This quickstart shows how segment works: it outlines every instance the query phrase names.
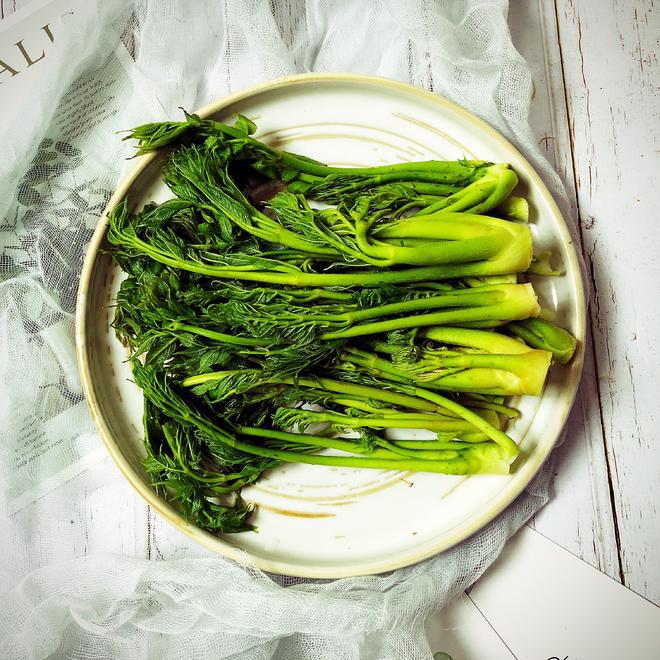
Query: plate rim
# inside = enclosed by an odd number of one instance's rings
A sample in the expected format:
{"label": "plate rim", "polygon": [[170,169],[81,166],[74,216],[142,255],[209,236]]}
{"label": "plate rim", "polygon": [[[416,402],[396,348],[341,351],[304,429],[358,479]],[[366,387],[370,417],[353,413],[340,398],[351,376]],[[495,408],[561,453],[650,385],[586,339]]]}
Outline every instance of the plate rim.
{"label": "plate rim", "polygon": [[552,433],[541,436],[534,452],[515,474],[515,478],[501,490],[488,508],[459,525],[434,544],[402,554],[391,560],[387,558],[345,566],[319,564],[314,565],[256,557],[222,537],[213,535],[186,521],[182,514],[144,482],[142,477],[126,458],[112,435],[104,417],[95,391],[88,353],[87,337],[89,289],[99,251],[106,232],[108,215],[126,195],[137,178],[159,154],[155,152],[138,157],[134,166],[118,184],[100,217],[85,253],[77,295],[75,319],[76,355],[84,396],[96,427],[108,452],[124,477],[149,505],[169,522],[205,548],[244,565],[252,566],[271,573],[308,578],[337,578],[377,574],[412,565],[453,547],[477,533],[493,520],[521,494],[541,468],[560,436],[576,398],[584,362],[586,327],[586,302],[582,268],[569,227],[549,190],[534,168],[518,149],[486,122],[471,112],[435,93],[401,82],[378,76],[349,73],[305,73],[278,78],[246,87],[203,106],[195,114],[204,117],[214,114],[239,101],[280,88],[311,83],[356,83],[372,85],[409,95],[417,96],[450,112],[489,137],[523,166],[526,176],[544,200],[560,232],[575,277],[577,349],[570,366]]}

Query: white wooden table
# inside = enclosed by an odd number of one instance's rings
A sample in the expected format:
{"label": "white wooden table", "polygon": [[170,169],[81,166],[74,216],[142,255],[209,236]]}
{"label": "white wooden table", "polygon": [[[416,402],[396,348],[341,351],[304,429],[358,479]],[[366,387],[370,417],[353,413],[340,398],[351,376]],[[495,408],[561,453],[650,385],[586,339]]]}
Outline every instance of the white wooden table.
{"label": "white wooden table", "polygon": [[660,198],[660,67],[657,57],[660,44],[660,7],[651,0],[600,1],[596,0],[542,0],[526,3],[512,3],[510,22],[515,42],[532,67],[535,83],[533,128],[568,188],[580,230],[584,258],[592,292],[590,311],[591,337],[580,394],[570,420],[567,441],[559,451],[552,501],[530,523],[539,531],[656,604],[660,604],[660,509],[657,498],[660,488],[660,431],[653,422],[660,416],[653,392],[660,376],[660,226],[657,221]]}
{"label": "white wooden table", "polygon": [[[580,395],[570,419],[567,440],[559,450],[552,500],[530,523],[535,529],[656,604],[660,602],[660,428],[654,425],[660,418],[654,387],[660,385],[660,143],[660,7],[651,0],[513,0],[509,19],[515,42],[532,67],[535,84],[532,124],[537,137],[566,183],[580,230],[582,248],[592,291],[590,316],[591,334]],[[123,481],[111,502],[95,501],[82,519],[63,521],[60,554],[62,559],[104,549],[157,559],[206,554],[153,513]],[[31,0],[0,0],[0,18],[8,15]],[[104,520],[103,526],[89,524],[94,517]],[[109,540],[105,529],[117,530]]]}

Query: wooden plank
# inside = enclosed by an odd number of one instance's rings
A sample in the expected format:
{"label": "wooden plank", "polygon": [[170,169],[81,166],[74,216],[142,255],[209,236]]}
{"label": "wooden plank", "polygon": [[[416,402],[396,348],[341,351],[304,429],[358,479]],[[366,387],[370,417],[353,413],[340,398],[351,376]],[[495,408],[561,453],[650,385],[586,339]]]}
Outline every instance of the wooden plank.
{"label": "wooden plank", "polygon": [[[660,510],[655,501],[660,488],[660,446],[656,422],[658,414],[655,395],[660,359],[660,261],[657,248],[660,233],[656,215],[660,200],[657,178],[660,168],[660,70],[656,53],[660,44],[660,8],[650,0],[633,0],[623,3],[604,3],[593,0],[555,0],[559,46],[565,83],[568,123],[581,233],[593,292],[590,311],[594,340],[594,368],[598,385],[598,396],[587,403],[600,409],[620,553],[622,579],[627,586],[656,603],[660,603]],[[604,502],[606,482],[593,484]]]}
{"label": "wooden plank", "polygon": [[611,577],[621,581],[617,536],[608,485],[609,481],[601,423],[600,412],[594,392],[596,385],[591,342],[588,341],[583,379],[576,403],[566,427],[566,434],[562,444],[555,452],[554,476],[550,503],[535,516],[532,526],[538,531]]}
{"label": "wooden plank", "polygon": [[[557,453],[557,475],[554,482],[553,504],[542,511],[535,521],[537,529],[613,578],[620,580],[620,567],[617,535],[609,489],[600,486],[609,482],[600,408],[598,404],[598,385],[593,363],[592,347],[589,343],[586,348],[585,364],[580,393],[567,428],[566,440]],[[547,82],[547,91],[551,117],[551,124],[544,141],[546,148],[553,151],[555,166],[566,186],[568,195],[568,214],[577,219],[576,185],[573,164],[573,144],[571,139],[566,101],[566,88],[563,72],[562,54],[559,46],[557,20],[553,4],[540,0],[538,4]],[[589,323],[587,340],[591,342],[591,331]]]}
{"label": "wooden plank", "polygon": [[510,3],[508,22],[513,42],[516,48],[525,59],[529,67],[533,83],[533,92],[530,106],[529,123],[533,133],[536,137],[543,154],[554,167],[555,157],[554,140],[552,136],[553,112],[546,58],[543,42],[544,33],[541,21],[541,10],[537,2]]}
{"label": "wooden plank", "polygon": [[[607,483],[608,478],[600,416],[592,414],[595,408],[589,404],[597,392],[595,374],[588,354],[579,396],[568,424],[566,438],[557,451],[551,501],[529,524],[537,530],[608,575],[619,578],[619,566],[614,524],[609,498],[602,498],[599,490],[593,488],[592,484]],[[517,3],[511,6],[509,18],[514,43],[529,64],[534,82],[534,92],[530,112],[530,123],[548,160],[558,168],[568,188],[571,210],[575,210],[575,189],[572,166],[571,147],[566,119],[563,80],[557,42],[557,31],[554,11],[547,13],[547,3]]]}

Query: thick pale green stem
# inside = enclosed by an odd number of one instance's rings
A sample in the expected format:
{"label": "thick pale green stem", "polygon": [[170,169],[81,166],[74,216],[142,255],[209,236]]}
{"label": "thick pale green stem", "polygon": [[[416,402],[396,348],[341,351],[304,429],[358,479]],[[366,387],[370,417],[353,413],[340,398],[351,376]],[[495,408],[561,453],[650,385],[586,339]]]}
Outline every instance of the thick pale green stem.
{"label": "thick pale green stem", "polygon": [[174,322],[170,327],[174,330],[178,330],[205,337],[223,343],[240,346],[253,347],[265,347],[273,343],[265,339],[257,338],[242,337],[234,335],[230,335],[178,322]]}
{"label": "thick pale green stem", "polygon": [[397,365],[374,354],[347,346],[343,357],[346,361],[361,365],[370,370],[386,376],[390,374],[399,382],[403,380],[411,381],[432,389],[499,395],[527,395],[538,396],[542,390],[551,359],[551,352],[531,349],[524,354],[505,355],[486,353],[470,353],[445,355],[442,351],[424,351],[418,361],[410,364]]}
{"label": "thick pale green stem", "polygon": [[526,353],[532,350],[525,343],[499,333],[488,331],[450,327],[430,327],[421,329],[418,336],[425,337],[444,345],[449,344],[482,350],[490,353],[514,355]]}
{"label": "thick pale green stem", "polygon": [[568,332],[542,319],[529,319],[515,323],[511,323],[506,326],[507,330],[520,337],[531,346],[550,351],[558,362],[564,364],[570,361],[577,347],[577,340]]}
{"label": "thick pale green stem", "polygon": [[452,400],[437,394],[421,388],[416,387],[409,389],[414,395],[436,403],[440,406],[456,412],[467,421],[471,422],[474,426],[485,433],[500,446],[512,462],[519,453],[516,443],[505,433],[487,422],[483,418]]}
{"label": "thick pale green stem", "polygon": [[427,326],[444,325],[458,325],[469,322],[475,322],[485,325],[499,325],[513,320],[524,319],[535,316],[541,311],[533,289],[529,283],[520,285],[503,285],[499,288],[503,295],[499,302],[478,307],[453,309],[427,314],[423,314],[356,325],[343,330],[323,333],[320,338],[324,340],[343,339],[380,333],[386,333],[394,330]]}
{"label": "thick pale green stem", "polygon": [[424,215],[434,213],[440,210],[457,211],[455,212],[468,211],[475,213],[484,213],[504,202],[517,184],[518,180],[517,176],[505,163],[497,163],[489,166],[483,176],[460,191],[420,211],[417,215]]}

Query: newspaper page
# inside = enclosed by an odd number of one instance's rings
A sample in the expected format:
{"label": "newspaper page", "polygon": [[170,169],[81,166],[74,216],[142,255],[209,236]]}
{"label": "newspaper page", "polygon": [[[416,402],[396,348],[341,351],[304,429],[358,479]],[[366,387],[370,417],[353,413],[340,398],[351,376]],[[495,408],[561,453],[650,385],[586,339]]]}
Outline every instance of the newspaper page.
{"label": "newspaper page", "polygon": [[[48,396],[59,397],[54,407],[58,412],[44,423],[37,412],[24,414],[18,420],[13,410],[2,411],[11,421],[9,432],[21,437],[10,460],[12,470],[8,493],[10,511],[16,511],[72,478],[107,455],[97,438],[91,422],[80,423],[89,418],[85,402],[79,391],[77,373],[72,337],[72,324],[78,273],[71,272],[66,290],[56,292],[68,300],[67,319],[42,325],[38,330],[38,344],[53,347],[58,363],[52,369],[57,372]],[[93,72],[79,78],[59,106],[46,142],[55,147],[67,176],[58,179],[57,166],[43,184],[49,187],[53,214],[61,214],[60,223],[67,223],[63,208],[77,222],[84,221],[86,236],[80,239],[81,247],[87,242],[112,191],[86,186],[85,168],[74,171],[70,162],[74,155],[76,137],[108,121],[108,135],[115,134],[110,124],[114,110],[112,85],[102,84]],[[67,43],[67,24],[76,10],[79,0],[35,0],[0,22],[0,111],[4,120],[11,122],[30,99],[30,92],[51,74],[48,64],[56,50]],[[25,259],[20,228],[15,225],[26,220],[7,217],[3,223],[2,257],[17,263]],[[130,76],[132,44],[122,42],[104,65],[104,71],[115,72],[118,81]],[[4,374],[16,370],[46,370],[54,365],[40,364],[4,364]],[[72,187],[81,189],[81,209],[74,208],[76,195],[71,195]],[[0,350],[0,363],[11,360],[7,350]],[[77,448],[75,452],[64,450],[67,445]],[[7,402],[0,402],[0,408],[8,407]],[[41,375],[42,382],[49,377]]]}

